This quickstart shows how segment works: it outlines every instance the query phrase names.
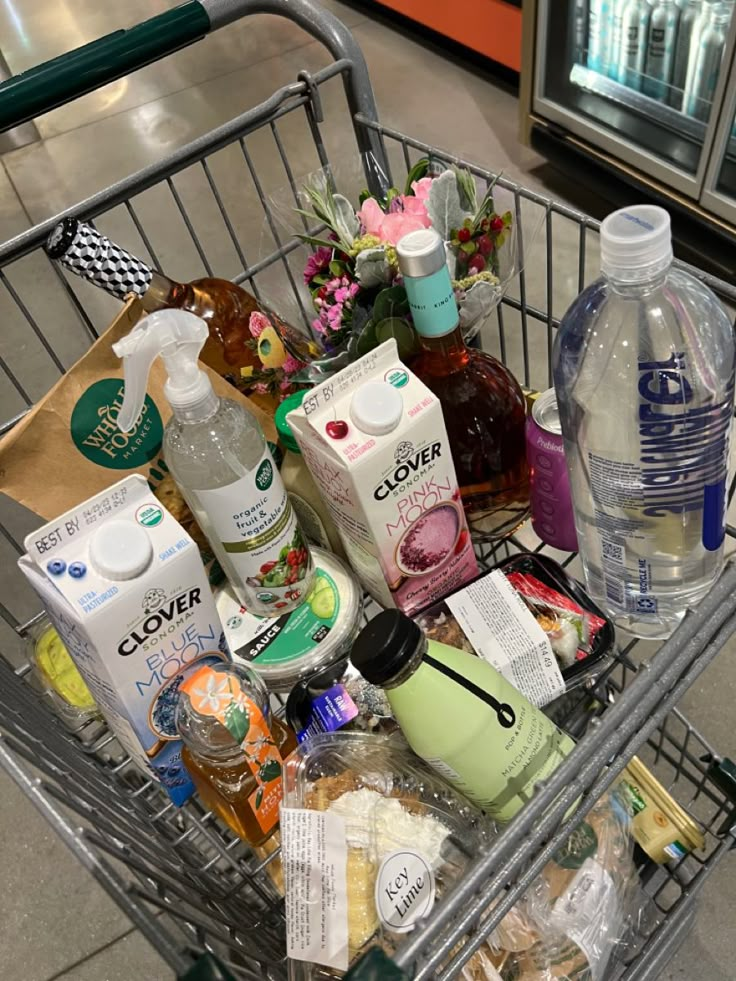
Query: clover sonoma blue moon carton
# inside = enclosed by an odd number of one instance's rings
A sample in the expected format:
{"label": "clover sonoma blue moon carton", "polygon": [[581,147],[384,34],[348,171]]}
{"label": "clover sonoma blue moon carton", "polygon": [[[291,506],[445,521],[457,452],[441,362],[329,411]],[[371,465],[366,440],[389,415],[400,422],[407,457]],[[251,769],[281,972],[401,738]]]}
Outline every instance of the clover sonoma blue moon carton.
{"label": "clover sonoma blue moon carton", "polygon": [[174,718],[178,689],[190,664],[230,660],[230,655],[196,544],[151,493],[143,476],[127,477],[25,537],[26,554],[19,561],[20,568],[42,600],[52,620],[120,744],[136,763],[163,785],[176,805],[183,803],[194,789],[181,758],[181,742],[176,736]]}

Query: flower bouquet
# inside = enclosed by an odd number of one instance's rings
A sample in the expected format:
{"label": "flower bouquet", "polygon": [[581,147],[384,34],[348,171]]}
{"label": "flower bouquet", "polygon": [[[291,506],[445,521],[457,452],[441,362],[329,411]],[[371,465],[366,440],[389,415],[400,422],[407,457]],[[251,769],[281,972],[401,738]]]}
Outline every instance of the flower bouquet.
{"label": "flower bouquet", "polygon": [[[408,363],[419,348],[397,259],[396,244],[405,234],[423,228],[435,228],[445,243],[447,262],[459,308],[460,324],[466,340],[471,341],[499,302],[518,268],[516,227],[512,211],[497,209],[495,181],[481,194],[468,170],[421,158],[408,173],[403,190],[392,186],[382,195],[361,191],[355,205],[337,189],[332,171],[323,169],[310,176],[299,195],[300,208],[290,208],[290,233],[312,248],[303,266],[303,280],[309,295],[302,308],[312,308],[310,342],[274,316],[274,327],[293,358],[308,365],[290,376],[290,383],[313,383],[339,370],[391,337],[395,338],[401,355]],[[303,224],[300,230],[294,227],[295,211]],[[284,217],[283,201],[277,211]],[[282,292],[276,307],[285,300]]]}

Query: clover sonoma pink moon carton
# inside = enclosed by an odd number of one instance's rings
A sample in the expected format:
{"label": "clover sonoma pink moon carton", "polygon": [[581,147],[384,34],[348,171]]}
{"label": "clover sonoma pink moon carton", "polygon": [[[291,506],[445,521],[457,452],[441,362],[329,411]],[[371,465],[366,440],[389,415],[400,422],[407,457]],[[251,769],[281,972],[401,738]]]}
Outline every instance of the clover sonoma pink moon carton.
{"label": "clover sonoma pink moon carton", "polygon": [[179,687],[191,663],[215,663],[231,659],[197,545],[154,497],[142,475],[129,476],[28,535],[24,542],[27,554],[20,558],[19,566],[43,602],[53,622],[120,744],[133,760],[164,786],[175,805],[182,804],[195,790],[183,763],[174,717]]}
{"label": "clover sonoma pink moon carton", "polygon": [[396,606],[410,615],[462,586],[479,572],[467,527],[440,403],[428,388],[400,362],[395,341],[390,340],[312,390],[287,418],[306,462],[332,514],[350,562],[365,588],[384,606]]}

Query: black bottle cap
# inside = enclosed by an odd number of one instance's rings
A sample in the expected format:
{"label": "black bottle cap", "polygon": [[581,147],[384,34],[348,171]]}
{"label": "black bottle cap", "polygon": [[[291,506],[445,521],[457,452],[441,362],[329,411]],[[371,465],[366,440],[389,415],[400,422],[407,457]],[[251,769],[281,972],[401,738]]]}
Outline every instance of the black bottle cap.
{"label": "black bottle cap", "polygon": [[380,613],[365,626],[354,642],[351,654],[351,660],[354,666],[369,683],[380,686],[389,681],[402,671],[414,656],[425,638],[418,625],[407,616],[398,610],[388,610]]}
{"label": "black bottle cap", "polygon": [[45,246],[45,250],[48,256],[53,259],[58,259],[65,255],[75,240],[78,228],[80,223],[78,219],[73,217],[67,217],[57,224],[48,237]]}

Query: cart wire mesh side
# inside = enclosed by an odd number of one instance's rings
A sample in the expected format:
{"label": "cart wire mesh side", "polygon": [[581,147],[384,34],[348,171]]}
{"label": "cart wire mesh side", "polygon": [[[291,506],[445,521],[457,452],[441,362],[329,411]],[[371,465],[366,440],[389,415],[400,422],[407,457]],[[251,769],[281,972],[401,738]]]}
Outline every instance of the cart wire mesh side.
{"label": "cart wire mesh side", "polygon": [[[213,951],[236,979],[286,979],[284,916],[277,845],[251,850],[195,798],[179,809],[130,761],[103,723],[87,722],[74,731],[67,730],[31,685],[21,646],[39,606],[14,569],[23,537],[39,520],[3,500],[0,544],[4,582],[0,629],[0,764],[44,815],[89,872],[104,887],[180,976],[206,951]],[[609,977],[638,981],[657,977],[692,917],[699,891],[733,845],[733,803],[717,778],[721,756],[678,707],[683,695],[736,631],[736,567],[729,565],[713,592],[664,645],[631,641],[621,646],[597,683],[566,696],[557,721],[581,739],[571,756],[395,955],[396,964],[414,978],[453,978],[636,752],[701,824],[706,836],[706,849],[663,867],[641,866],[653,910],[636,948],[609,968]],[[296,206],[301,175],[361,155],[367,184],[382,176],[399,185],[420,155],[467,166],[484,187],[496,178],[492,171],[454,157],[381,124],[356,96],[351,53],[332,43],[333,63],[276,91],[266,102],[66,212],[94,223],[118,243],[182,280],[218,273],[244,284],[261,301],[288,295],[308,327],[310,316],[300,289],[300,241],[284,234],[272,195],[286,185]],[[119,307],[90,284],[69,277],[46,259],[41,247],[59,215],[0,246],[0,313],[9,330],[0,348],[0,415],[7,431],[89,346]],[[535,228],[534,236],[520,243],[521,271],[483,332],[483,347],[508,364],[524,385],[541,390],[549,386],[552,345],[562,312],[597,271],[598,225],[592,219],[501,177],[497,185],[510,198],[518,229]],[[530,530],[524,527],[510,541],[482,550],[485,569],[519,549],[542,549]],[[334,37],[334,17],[312,11],[312,33]],[[693,270],[729,303],[736,303],[735,289]],[[272,0],[246,8],[285,12],[293,5]],[[550,552],[574,574],[582,574],[576,557]]]}

